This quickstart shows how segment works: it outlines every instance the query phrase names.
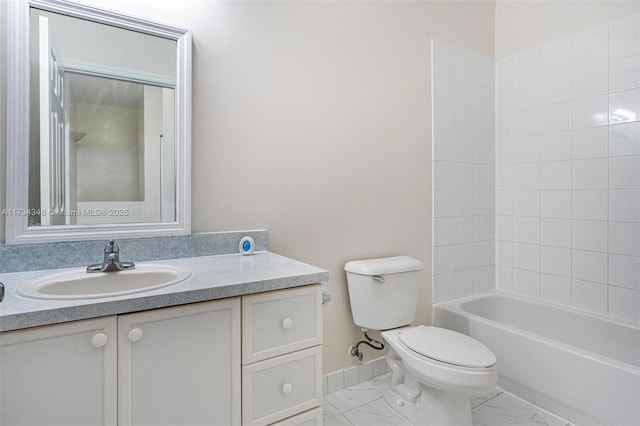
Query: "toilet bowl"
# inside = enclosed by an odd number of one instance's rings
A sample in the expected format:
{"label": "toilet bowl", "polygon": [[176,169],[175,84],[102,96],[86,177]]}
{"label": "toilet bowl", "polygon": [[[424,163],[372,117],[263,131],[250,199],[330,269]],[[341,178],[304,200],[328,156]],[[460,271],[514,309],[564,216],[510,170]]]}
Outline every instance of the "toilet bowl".
{"label": "toilet bowl", "polygon": [[388,344],[387,363],[392,373],[390,387],[385,393],[385,402],[409,423],[415,425],[453,425],[457,426],[472,425],[470,401],[470,396],[486,394],[494,390],[497,382],[496,357],[488,347],[467,335],[443,328],[427,326],[407,326],[415,317],[421,279],[418,273],[423,267],[421,261],[405,256],[354,261],[346,263],[345,268],[354,323],[364,329],[382,330],[383,339]]}
{"label": "toilet bowl", "polygon": [[485,345],[463,334],[437,327],[419,326],[383,331],[382,336],[390,348],[387,354],[387,362],[392,373],[390,388],[385,393],[385,400],[389,406],[411,424],[418,425],[472,425],[471,415],[470,396],[488,394],[495,389],[497,380],[496,357]]}

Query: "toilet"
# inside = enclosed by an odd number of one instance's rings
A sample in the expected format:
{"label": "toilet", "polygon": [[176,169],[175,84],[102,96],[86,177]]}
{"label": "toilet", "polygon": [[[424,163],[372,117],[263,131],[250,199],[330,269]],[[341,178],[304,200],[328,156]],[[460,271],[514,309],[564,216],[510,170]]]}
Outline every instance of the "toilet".
{"label": "toilet", "polygon": [[385,393],[384,398],[389,407],[413,425],[472,425],[470,397],[487,394],[494,390],[497,382],[496,358],[494,353],[482,343],[466,335],[447,329],[423,325],[407,326],[415,319],[420,287],[419,271],[423,270],[423,264],[419,260],[406,256],[350,261],[345,265],[350,301],[354,323],[365,330],[380,330],[388,348],[386,359],[392,376],[390,386]]}

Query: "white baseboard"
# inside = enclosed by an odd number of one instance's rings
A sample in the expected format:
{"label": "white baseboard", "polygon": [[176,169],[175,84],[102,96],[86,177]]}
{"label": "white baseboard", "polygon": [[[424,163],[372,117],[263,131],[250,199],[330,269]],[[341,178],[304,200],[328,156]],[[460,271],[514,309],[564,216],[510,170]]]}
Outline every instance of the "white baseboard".
{"label": "white baseboard", "polygon": [[353,366],[326,374],[322,376],[323,392],[323,396],[348,387],[353,386],[371,379],[374,377],[387,373],[387,369],[386,358],[384,356],[368,361],[360,365]]}

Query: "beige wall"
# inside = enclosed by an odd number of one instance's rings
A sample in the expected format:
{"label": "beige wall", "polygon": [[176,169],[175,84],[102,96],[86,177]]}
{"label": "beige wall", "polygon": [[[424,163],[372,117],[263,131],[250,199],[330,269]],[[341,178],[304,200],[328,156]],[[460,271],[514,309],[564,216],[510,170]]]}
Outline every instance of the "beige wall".
{"label": "beige wall", "polygon": [[536,47],[543,43],[556,41],[561,38],[605,24],[612,20],[640,13],[640,1],[629,0],[623,1],[610,0],[592,1],[555,1],[533,0],[518,1],[508,0],[497,0],[495,10],[495,58],[499,59],[525,49]]}
{"label": "beige wall", "polygon": [[[192,204],[193,232],[265,228],[269,230],[269,246],[272,251],[328,269],[332,277],[325,287],[334,300],[324,308],[324,372],[328,372],[354,364],[346,349],[362,336],[352,322],[343,266],[350,259],[407,254],[425,262],[419,322],[431,321],[431,138],[430,37],[493,57],[494,11],[493,2],[249,2],[113,0],[91,0],[109,8],[193,28],[193,129]],[[366,352],[365,359],[379,355]]]}

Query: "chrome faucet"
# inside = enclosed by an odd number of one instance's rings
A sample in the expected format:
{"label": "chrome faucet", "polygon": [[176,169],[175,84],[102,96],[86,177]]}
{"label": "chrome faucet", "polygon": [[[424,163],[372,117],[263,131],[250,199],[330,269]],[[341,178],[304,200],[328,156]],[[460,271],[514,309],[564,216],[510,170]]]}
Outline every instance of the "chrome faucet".
{"label": "chrome faucet", "polygon": [[115,241],[116,240],[110,240],[106,247],[105,245],[103,262],[99,264],[95,264],[89,265],[86,269],[87,273],[102,272],[112,272],[126,270],[135,268],[135,264],[132,262],[121,262],[119,256],[119,248]]}

